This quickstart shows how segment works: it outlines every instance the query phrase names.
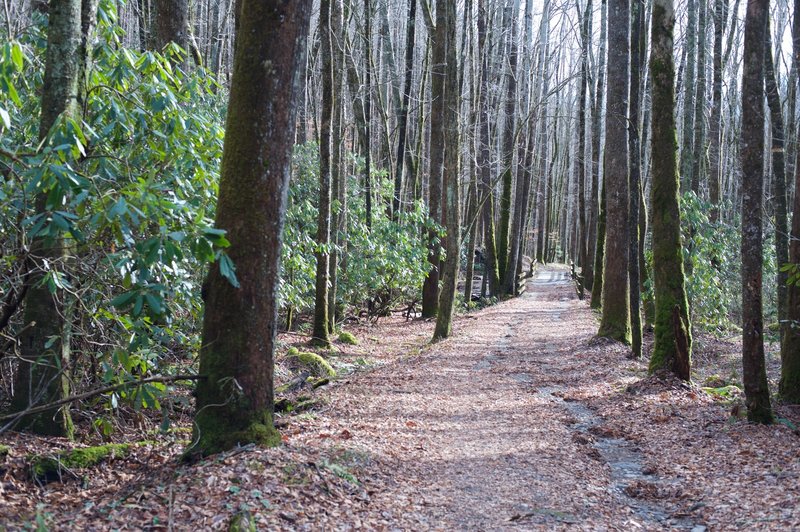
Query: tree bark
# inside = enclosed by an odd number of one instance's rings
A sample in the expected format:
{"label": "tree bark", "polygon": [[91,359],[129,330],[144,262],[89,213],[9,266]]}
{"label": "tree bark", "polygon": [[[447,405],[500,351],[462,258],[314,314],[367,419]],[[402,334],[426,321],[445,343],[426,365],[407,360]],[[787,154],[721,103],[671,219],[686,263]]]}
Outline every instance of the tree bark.
{"label": "tree bark", "polygon": [[371,133],[371,117],[372,83],[371,53],[372,45],[371,18],[371,4],[370,0],[364,0],[364,41],[365,45],[364,54],[365,82],[365,91],[363,99],[364,117],[364,124],[366,144],[364,147],[365,163],[364,180],[365,207],[366,225],[369,230],[372,226],[373,210],[372,202],[373,198],[372,188]]}
{"label": "tree bark", "polygon": [[[592,10],[592,0],[587,0],[582,17],[581,34],[581,73],[578,104],[578,152],[575,163],[579,167],[578,182],[578,231],[579,235],[578,252],[581,270],[581,274],[578,286],[578,294],[580,299],[584,299],[584,291],[587,285],[587,275],[593,269],[589,264],[591,260],[588,253],[588,242],[586,212],[586,164],[585,157],[587,148],[586,143],[586,116],[587,94],[589,87],[589,53],[591,45],[591,39],[590,34]],[[580,3],[576,1],[576,7],[580,12]]]}
{"label": "tree bark", "polygon": [[446,232],[444,239],[445,258],[442,264],[442,286],[439,298],[437,321],[433,337],[434,341],[450,337],[460,261],[460,193],[458,161],[460,148],[459,121],[460,97],[458,79],[458,66],[456,32],[457,15],[455,2],[451,0],[438,0],[437,5],[437,33],[444,39],[437,44],[445,48],[444,53],[445,64],[442,99],[443,103],[443,145],[445,156],[441,170],[441,179],[444,196],[442,207],[442,219]]}
{"label": "tree bark", "polygon": [[610,0],[608,15],[609,39],[606,135],[606,146],[604,156],[604,180],[606,196],[606,218],[605,255],[603,271],[602,315],[598,335],[611,338],[626,343],[631,343],[628,252],[629,246],[628,208],[629,194],[629,157],[628,134],[630,48],[630,0]]}
{"label": "tree bark", "polygon": [[715,0],[714,15],[715,32],[714,37],[713,68],[712,97],[712,109],[709,127],[709,191],[711,206],[710,219],[712,223],[716,223],[719,219],[720,188],[722,175],[721,174],[722,167],[721,162],[720,137],[722,101],[722,77],[723,73],[722,54],[722,49],[725,21],[725,8],[727,0]]}
{"label": "tree bark", "polygon": [[772,43],[769,16],[767,22],[764,65],[767,100],[770,114],[773,188],[772,192],[775,221],[775,241],[776,263],[778,269],[776,282],[777,286],[777,314],[782,336],[786,329],[787,285],[788,274],[783,267],[788,260],[788,233],[787,198],[784,150],[785,146],[783,112],[776,77],[772,49]]}
{"label": "tree bark", "polygon": [[693,146],[694,152],[692,158],[691,189],[700,198],[703,179],[705,156],[705,113],[706,91],[706,43],[708,0],[697,0],[699,4],[698,9],[698,34],[696,71],[693,127]]}
{"label": "tree bark", "polygon": [[[447,65],[447,31],[446,22],[439,24],[439,13],[432,41],[431,83],[431,92],[432,98],[430,128],[430,146],[429,211],[430,218],[437,223],[443,222],[443,174],[445,165],[446,135],[447,124],[446,119],[446,89],[445,85]],[[431,318],[437,315],[439,310],[439,283],[441,272],[441,245],[437,234],[431,230],[429,234],[429,257],[430,269],[423,286],[422,317]],[[445,14],[441,13],[441,20],[446,21]]]}
{"label": "tree bark", "polygon": [[692,183],[692,177],[693,159],[695,155],[693,142],[694,136],[694,124],[695,108],[694,101],[696,76],[695,72],[697,49],[697,19],[698,13],[697,2],[703,0],[688,0],[687,7],[687,21],[685,54],[686,62],[682,77],[684,90],[683,107],[682,142],[680,156],[680,171],[682,190],[688,190]]}
{"label": "tree bark", "polygon": [[652,13],[650,73],[652,96],[651,166],[652,178],[651,187],[653,274],[655,302],[654,345],[649,367],[650,372],[666,370],[687,381],[691,379],[691,331],[685,287],[684,264],[681,240],[680,209],[680,179],[678,173],[678,146],[675,121],[675,94],[673,48],[675,17],[673,0],[655,0]]}
{"label": "tree bark", "polygon": [[641,102],[640,90],[641,82],[641,72],[644,66],[644,57],[646,50],[641,39],[645,5],[643,0],[632,0],[631,33],[630,105],[629,145],[630,151],[630,196],[629,205],[630,209],[628,221],[630,246],[629,255],[630,311],[631,315],[632,349],[634,357],[638,358],[642,357],[642,333],[639,249],[642,244],[639,233],[641,173],[641,146],[640,142]]}
{"label": "tree bark", "polygon": [[[53,237],[34,236],[31,245],[30,256],[35,265],[26,279],[26,296],[23,321],[26,326],[19,338],[21,351],[11,406],[11,412],[20,412],[41,403],[51,403],[68,396],[70,389],[69,381],[65,374],[71,359],[71,330],[70,317],[72,310],[71,296],[59,290],[52,294],[43,278],[49,273],[61,274],[70,261],[72,247],[63,235]],[[45,143],[60,117],[79,119],[81,98],[84,92],[86,66],[90,52],[88,44],[96,16],[96,2],[89,0],[51,0],[50,5],[39,133],[40,142]],[[71,439],[73,435],[73,425],[67,406],[21,417],[18,428],[44,435],[64,436]],[[48,216],[51,211],[61,208],[61,202],[50,204],[47,190],[39,190],[35,198],[35,210],[38,215]]]}
{"label": "tree bark", "polygon": [[507,272],[509,259],[509,243],[511,224],[511,215],[514,187],[514,167],[513,163],[516,119],[518,47],[517,42],[517,25],[519,0],[508,0],[503,18],[504,22],[503,27],[507,33],[506,39],[507,63],[505,74],[505,119],[503,137],[502,192],[500,200],[500,216],[497,239],[498,272],[502,281],[501,294],[513,293],[513,287],[509,287],[509,276]]}
{"label": "tree bark", "polygon": [[185,50],[188,44],[189,24],[189,4],[188,0],[154,0],[155,11],[153,19],[155,28],[153,34],[153,45],[156,50],[160,51],[168,44],[173,42]]}
{"label": "tree bark", "polygon": [[748,0],[745,23],[745,35],[742,92],[741,164],[742,168],[742,239],[741,244],[742,264],[743,370],[743,379],[749,421],[771,424],[773,418],[766,374],[763,338],[763,305],[762,301],[763,233],[762,226],[764,170],[764,134],[765,124],[764,101],[764,69],[765,35],[768,13],[769,0]]}
{"label": "tree bark", "polygon": [[229,254],[235,265],[240,286],[235,288],[214,266],[209,273],[200,358],[200,373],[208,378],[198,383],[194,435],[186,455],[209,455],[243,443],[279,444],[280,438],[273,425],[273,356],[275,345],[280,250],[290,172],[298,93],[300,89],[311,6],[311,1],[243,0],[228,113],[215,226],[225,230],[230,243]]}
{"label": "tree bark", "polygon": [[[800,284],[795,282],[788,285],[787,290],[787,319],[790,325],[786,328],[781,348],[781,376],[779,390],[781,398],[788,403],[800,404],[800,325]],[[789,260],[796,268],[800,261],[800,156],[794,166],[794,179],[795,189],[789,253]],[[800,66],[800,0],[794,1],[793,48],[793,59],[795,70]],[[800,138],[800,121],[797,133],[796,138]],[[800,150],[795,150],[796,155]]]}
{"label": "tree bark", "polygon": [[416,8],[417,0],[409,0],[408,17],[406,37],[405,64],[404,74],[405,78],[400,111],[398,118],[398,143],[397,147],[393,205],[392,211],[394,220],[397,220],[401,205],[402,192],[405,162],[407,158],[406,149],[406,142],[408,123],[408,110],[412,87],[414,50],[415,46]]}
{"label": "tree bark", "polygon": [[500,288],[500,282],[497,261],[494,216],[494,196],[491,181],[491,159],[489,97],[489,61],[490,51],[487,45],[487,27],[488,23],[487,0],[480,0],[478,11],[478,34],[479,56],[481,60],[479,107],[480,119],[480,144],[478,166],[480,173],[480,191],[483,204],[482,209],[482,220],[484,233],[485,263],[485,274],[490,296],[496,296]]}
{"label": "tree bark", "polygon": [[331,203],[332,189],[331,185],[332,133],[332,117],[337,108],[336,95],[334,91],[334,74],[332,58],[331,7],[331,0],[320,0],[320,9],[318,31],[321,44],[321,84],[322,88],[320,130],[319,159],[320,164],[317,227],[315,256],[316,260],[315,297],[313,328],[313,342],[319,345],[326,346],[330,345],[329,332],[329,313],[328,302],[330,258],[331,230]]}
{"label": "tree bark", "polygon": [[605,51],[607,36],[607,0],[601,0],[601,20],[600,43],[597,80],[592,108],[592,186],[589,229],[589,247],[588,254],[594,265],[588,276],[591,281],[591,308],[599,309],[601,307],[603,271],[605,230],[605,185],[600,183],[601,141],[602,124],[604,104],[604,85],[606,56]]}

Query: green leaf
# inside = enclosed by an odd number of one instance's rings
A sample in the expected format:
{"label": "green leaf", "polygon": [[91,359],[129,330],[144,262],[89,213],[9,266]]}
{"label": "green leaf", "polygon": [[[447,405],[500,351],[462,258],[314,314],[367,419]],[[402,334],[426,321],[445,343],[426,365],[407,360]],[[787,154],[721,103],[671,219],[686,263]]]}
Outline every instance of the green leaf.
{"label": "green leaf", "polygon": [[222,253],[219,258],[219,262],[220,272],[223,277],[227,279],[230,284],[236,288],[240,287],[238,280],[235,273],[236,269],[234,264],[230,258],[227,254]]}
{"label": "green leaf", "polygon": [[121,308],[129,304],[132,300],[138,293],[134,291],[130,291],[119,295],[110,301],[110,305],[116,308]]}
{"label": "green leaf", "polygon": [[24,67],[24,57],[21,46],[18,42],[14,42],[11,46],[11,58],[13,63],[18,71],[22,71]]}
{"label": "green leaf", "polygon": [[146,300],[148,305],[156,315],[161,315],[163,311],[162,298],[156,295],[147,292],[144,296]]}
{"label": "green leaf", "polygon": [[135,301],[133,310],[132,312],[133,316],[138,316],[140,315],[143,308],[144,300],[143,296],[140,294],[138,294]]}

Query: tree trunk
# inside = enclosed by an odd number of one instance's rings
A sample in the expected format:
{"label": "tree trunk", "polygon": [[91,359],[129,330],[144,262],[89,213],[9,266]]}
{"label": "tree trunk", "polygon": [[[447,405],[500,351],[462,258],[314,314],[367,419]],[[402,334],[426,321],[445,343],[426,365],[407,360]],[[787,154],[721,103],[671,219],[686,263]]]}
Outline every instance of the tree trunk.
{"label": "tree trunk", "polygon": [[[578,104],[578,152],[575,163],[579,167],[578,174],[578,210],[578,231],[579,235],[578,252],[581,270],[580,280],[578,286],[578,294],[580,299],[584,299],[584,291],[587,285],[587,274],[594,269],[589,264],[591,259],[588,254],[588,242],[586,212],[586,163],[585,159],[586,151],[586,116],[587,94],[589,87],[589,53],[591,45],[591,39],[590,34],[592,10],[592,0],[587,0],[583,13],[581,31],[581,73]],[[579,1],[576,6],[580,12]]]}
{"label": "tree trunk", "polygon": [[[442,219],[446,232],[444,240],[445,259],[442,263],[442,286],[439,299],[437,321],[433,337],[434,341],[450,337],[460,261],[460,193],[458,161],[460,148],[459,129],[459,120],[460,98],[458,80],[458,66],[456,32],[456,4],[450,0],[438,0],[437,5],[437,33],[442,39],[436,44],[445,48],[443,55],[445,60],[443,87],[444,92],[439,96],[443,102],[443,115],[442,148],[446,151],[441,170],[441,182],[445,197],[442,206]],[[433,167],[432,172],[436,172],[438,167]]]}
{"label": "tree trunk", "polygon": [[630,247],[629,254],[630,305],[633,355],[637,358],[642,357],[642,333],[639,249],[642,244],[639,231],[639,223],[641,176],[640,112],[641,108],[640,88],[641,84],[641,72],[644,66],[644,57],[646,50],[642,41],[644,14],[644,0],[632,0],[631,33],[630,105],[629,145],[630,151],[630,196],[629,205],[630,209],[628,222]]}
{"label": "tree trunk", "polygon": [[[787,285],[787,319],[790,325],[786,328],[781,348],[781,375],[779,391],[782,399],[787,402],[794,404],[800,404],[800,325],[800,284],[796,282]],[[800,261],[800,157],[798,157],[794,169],[794,176],[795,190],[793,205],[793,212],[789,253],[789,260],[796,268]],[[793,29],[794,35],[793,52],[795,70],[800,66],[800,0],[794,0],[794,24]],[[799,125],[796,138],[800,138],[800,127]],[[800,154],[800,149],[795,151]]]}
{"label": "tree trunk", "polygon": [[365,159],[364,182],[365,206],[366,225],[369,230],[372,226],[372,179],[371,144],[372,140],[371,135],[371,116],[372,82],[371,53],[372,44],[371,21],[371,4],[370,0],[364,0],[364,41],[365,45],[364,54],[365,82],[365,91],[363,100],[364,116],[364,124],[366,144],[364,148]]}
{"label": "tree trunk", "polygon": [[480,191],[483,204],[482,209],[482,219],[484,234],[485,262],[484,269],[490,296],[496,296],[500,288],[500,282],[497,261],[494,216],[494,196],[491,181],[491,160],[489,94],[489,59],[490,51],[487,45],[487,0],[480,0],[478,12],[478,34],[479,56],[481,60],[479,107],[480,119],[480,145],[478,166],[480,173]]}
{"label": "tree trunk", "polygon": [[766,91],[770,114],[773,188],[772,192],[775,221],[775,241],[776,263],[778,269],[776,282],[777,286],[777,313],[782,336],[786,328],[786,319],[787,297],[786,288],[788,275],[783,267],[788,260],[788,235],[787,200],[784,149],[784,131],[783,114],[774,66],[769,16],[767,22],[764,65],[765,73]]}
{"label": "tree trunk", "polygon": [[[26,281],[26,295],[23,322],[28,326],[20,335],[20,356],[11,411],[21,411],[37,404],[51,403],[69,395],[69,380],[65,374],[70,362],[71,316],[73,305],[70,295],[58,290],[52,294],[44,278],[51,269],[54,275],[68,266],[73,248],[62,234],[55,237],[33,236],[30,255],[36,263]],[[60,116],[79,120],[80,102],[84,96],[86,68],[90,52],[90,36],[93,31],[97,4],[92,0],[50,0],[44,80],[41,99],[42,104],[39,128],[39,140],[45,144]],[[20,418],[18,428],[38,434],[62,436],[72,439],[73,426],[68,406]],[[48,198],[50,191],[40,190],[35,197],[35,209],[38,215],[47,216],[50,211],[61,208],[62,203],[58,197],[53,204]]]}
{"label": "tree trunk", "polygon": [[398,121],[398,143],[397,147],[393,205],[392,211],[394,220],[396,221],[400,210],[404,175],[404,166],[407,156],[406,140],[408,124],[408,110],[412,87],[414,53],[416,17],[416,6],[417,0],[409,0],[408,17],[406,39],[404,82],[404,88]]}
{"label": "tree trunk", "polygon": [[[443,222],[443,174],[445,170],[446,130],[448,126],[446,119],[447,112],[445,99],[447,95],[445,86],[447,65],[447,31],[446,22],[440,25],[437,21],[432,44],[431,81],[432,100],[431,109],[430,142],[429,213],[430,218],[437,223]],[[429,257],[430,269],[423,286],[422,317],[429,318],[436,316],[438,312],[439,299],[439,283],[441,272],[441,245],[437,234],[431,230],[429,234]],[[446,21],[444,12],[441,20]]]}
{"label": "tree trunk", "polygon": [[601,308],[602,280],[604,253],[605,225],[605,185],[600,183],[600,167],[601,133],[604,103],[604,84],[606,55],[605,50],[607,35],[607,0],[601,0],[601,16],[600,47],[598,65],[597,81],[592,108],[592,186],[588,242],[588,255],[594,265],[586,277],[591,282],[586,286],[591,286],[591,307],[597,309]]}
{"label": "tree trunk", "polygon": [[703,179],[705,156],[704,150],[705,146],[705,112],[706,90],[706,43],[708,0],[697,0],[699,4],[698,9],[698,33],[695,94],[694,100],[693,137],[693,146],[694,152],[692,157],[691,190],[700,198],[701,186]]}
{"label": "tree trunk", "polygon": [[722,101],[722,77],[723,73],[722,56],[722,49],[725,19],[725,8],[727,0],[715,0],[714,17],[715,30],[714,37],[713,68],[712,97],[712,109],[709,127],[709,191],[711,206],[710,219],[712,223],[716,223],[719,219],[720,187],[722,177],[721,173],[722,167],[721,163],[720,136]]}
{"label": "tree trunk", "polygon": [[605,257],[603,271],[602,315],[598,335],[627,343],[631,343],[631,332],[628,272],[629,226],[628,220],[629,184],[628,114],[629,106],[630,34],[630,0],[610,0],[608,16],[609,38],[606,138],[606,146],[604,156],[604,180],[606,195],[606,218]]}
{"label": "tree trunk", "polygon": [[673,48],[673,36],[675,20],[673,0],[655,0],[652,13],[650,73],[652,97],[651,167],[652,177],[651,188],[653,272],[655,302],[654,345],[649,367],[650,373],[665,369],[685,380],[691,380],[691,331],[685,287],[684,266],[681,239],[680,210],[679,206],[680,180],[678,173],[678,149],[675,120],[675,94]]}
{"label": "tree trunk", "polygon": [[[329,262],[329,272],[330,286],[328,294],[328,311],[329,331],[334,333],[337,317],[337,294],[340,254],[339,249],[346,245],[346,238],[343,238],[346,226],[347,192],[347,184],[342,159],[345,132],[342,126],[345,106],[344,99],[340,97],[340,103],[333,108],[331,131],[332,142],[331,147],[331,180],[332,198],[336,200],[337,206],[331,210],[331,234],[333,246],[331,250]],[[345,65],[341,35],[344,27],[343,16],[343,6],[341,0],[333,0],[333,6],[336,10],[331,13],[331,24],[333,75],[333,94],[344,95],[343,76]]]}
{"label": "tree trunk", "polygon": [[509,243],[511,224],[511,215],[514,178],[513,164],[516,120],[518,48],[517,43],[517,25],[519,0],[508,0],[503,18],[507,34],[506,48],[507,52],[507,64],[505,76],[505,118],[503,138],[502,191],[500,202],[500,216],[497,239],[498,272],[503,284],[501,288],[501,294],[513,293],[513,288],[509,291],[509,281],[507,272],[509,259]]}
{"label": "tree trunk", "polygon": [[331,7],[331,0],[320,0],[320,9],[318,30],[321,43],[320,49],[322,66],[321,79],[322,88],[320,130],[319,158],[320,164],[316,249],[315,301],[313,327],[313,342],[319,345],[326,346],[330,345],[329,332],[329,313],[328,302],[331,231],[331,189],[332,117],[337,108],[336,95],[334,91],[334,74],[332,58]]}
{"label": "tree trunk", "polygon": [[741,243],[742,261],[743,379],[749,420],[754,422],[769,423],[773,420],[765,366],[762,302],[763,233],[762,229],[764,169],[764,133],[765,125],[764,102],[764,78],[765,36],[768,12],[768,0],[748,0],[745,24],[745,35],[742,92],[741,164],[742,168],[742,239]]}
{"label": "tree trunk", "polygon": [[240,286],[235,288],[214,266],[209,273],[200,358],[200,372],[205,378],[198,383],[194,435],[186,455],[208,455],[250,442],[266,445],[278,445],[280,437],[273,425],[273,361],[277,315],[280,249],[288,188],[296,113],[296,98],[300,89],[311,6],[311,1],[243,0],[228,113],[215,226],[225,230],[230,243],[229,254],[235,265]]}
{"label": "tree trunk", "polygon": [[698,11],[697,4],[698,0],[688,0],[687,7],[687,21],[685,54],[686,60],[685,67],[682,78],[684,91],[683,106],[682,111],[683,115],[682,140],[680,156],[680,175],[683,190],[688,190],[692,182],[692,172],[694,153],[693,141],[694,135],[694,119],[695,107],[694,102],[696,77],[695,73],[697,49],[697,21]]}
{"label": "tree trunk", "polygon": [[185,50],[188,44],[189,24],[189,4],[188,0],[154,0],[154,20],[153,45],[156,50],[160,51],[168,44],[173,42]]}

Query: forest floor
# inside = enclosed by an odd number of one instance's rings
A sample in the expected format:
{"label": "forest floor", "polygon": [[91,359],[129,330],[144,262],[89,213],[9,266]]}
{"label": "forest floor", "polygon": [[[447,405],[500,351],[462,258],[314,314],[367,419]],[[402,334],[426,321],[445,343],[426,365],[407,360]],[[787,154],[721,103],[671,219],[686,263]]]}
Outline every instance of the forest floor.
{"label": "forest floor", "polygon": [[65,472],[63,481],[39,486],[24,477],[25,453],[63,447],[66,443],[14,434],[0,435],[0,443],[12,445],[8,458],[0,459],[0,522],[13,529],[40,524],[55,529],[227,529],[234,514],[251,517],[258,529],[523,530],[799,529],[800,521],[800,459],[800,410],[780,405],[777,411],[783,422],[768,427],[751,425],[736,415],[741,396],[716,374],[735,374],[736,345],[705,338],[696,341],[695,382],[710,384],[712,389],[647,376],[647,361],[631,360],[626,347],[594,337],[598,320],[585,301],[578,300],[566,268],[548,267],[539,271],[523,296],[457,318],[451,339],[429,346],[433,323],[398,319],[349,328],[361,341],[357,346],[337,345],[332,361],[342,374],[331,385],[304,393],[310,409],[277,418],[284,444],[275,450],[244,447],[188,467],[176,461],[187,439],[188,423],[123,457],[86,471]]}

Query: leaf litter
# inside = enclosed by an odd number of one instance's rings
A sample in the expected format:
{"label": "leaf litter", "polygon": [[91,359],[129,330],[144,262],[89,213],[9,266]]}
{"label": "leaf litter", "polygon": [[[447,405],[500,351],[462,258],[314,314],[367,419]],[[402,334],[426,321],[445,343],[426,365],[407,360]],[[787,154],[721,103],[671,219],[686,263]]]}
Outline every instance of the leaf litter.
{"label": "leaf litter", "polygon": [[[0,435],[0,443],[11,447],[7,457],[0,459],[0,522],[10,529],[41,526],[62,530],[138,530],[227,529],[235,515],[248,514],[260,530],[316,530],[320,529],[435,530],[469,529],[596,530],[726,529],[783,530],[800,528],[800,439],[795,428],[800,424],[800,410],[780,405],[776,412],[786,422],[767,427],[752,425],[738,417],[736,395],[707,392],[731,385],[718,374],[734,374],[738,345],[705,336],[696,341],[695,382],[722,386],[689,385],[646,374],[647,361],[630,360],[627,347],[594,337],[598,320],[585,302],[578,300],[564,268],[540,270],[524,295],[457,319],[451,339],[427,346],[433,323],[395,318],[347,328],[359,341],[358,345],[338,345],[330,359],[341,374],[326,387],[288,392],[289,399],[314,399],[308,409],[275,416],[284,444],[274,450],[245,446],[189,466],[178,463],[191,427],[189,411],[170,434],[153,434],[145,428],[159,425],[160,419],[142,420],[138,429],[123,434],[128,440],[149,439],[124,457],[111,459],[89,470],[64,471],[61,481],[40,485],[30,480],[27,454],[53,452],[78,445],[63,440],[10,433]],[[278,369],[275,375],[286,384],[292,373]],[[774,381],[777,366],[772,356],[769,373]]]}

